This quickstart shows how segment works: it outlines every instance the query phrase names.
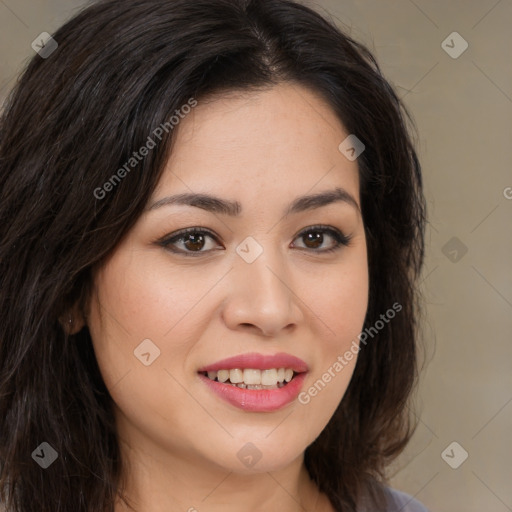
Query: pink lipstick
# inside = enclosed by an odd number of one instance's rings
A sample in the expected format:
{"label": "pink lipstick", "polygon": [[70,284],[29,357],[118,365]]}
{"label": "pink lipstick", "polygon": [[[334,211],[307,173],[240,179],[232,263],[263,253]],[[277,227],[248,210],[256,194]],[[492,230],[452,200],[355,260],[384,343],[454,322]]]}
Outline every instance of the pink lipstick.
{"label": "pink lipstick", "polygon": [[202,367],[198,371],[199,377],[212,392],[232,405],[246,411],[253,412],[269,412],[277,410],[289,404],[295,400],[300,392],[308,369],[307,364],[302,360],[287,353],[279,353],[272,355],[266,355],[255,353],[248,353],[221,360]]}

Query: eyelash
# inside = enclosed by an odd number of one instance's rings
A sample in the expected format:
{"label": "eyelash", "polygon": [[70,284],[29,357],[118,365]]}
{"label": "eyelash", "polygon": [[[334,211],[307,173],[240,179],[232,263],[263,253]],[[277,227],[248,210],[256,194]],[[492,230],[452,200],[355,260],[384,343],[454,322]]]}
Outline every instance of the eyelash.
{"label": "eyelash", "polygon": [[[173,253],[181,254],[187,256],[196,257],[206,253],[211,252],[211,250],[205,251],[186,251],[179,249],[172,249],[171,245],[185,238],[189,234],[193,234],[206,235],[212,238],[219,244],[218,238],[211,231],[204,228],[193,227],[182,230],[169,236],[167,236],[157,241],[157,243]],[[332,237],[335,241],[335,245],[328,249],[320,250],[308,248],[299,248],[299,249],[323,254],[330,253],[340,250],[344,246],[349,246],[352,236],[346,235],[337,229],[323,225],[315,225],[305,229],[298,234],[296,238],[302,237],[311,232],[321,232],[326,233]]]}

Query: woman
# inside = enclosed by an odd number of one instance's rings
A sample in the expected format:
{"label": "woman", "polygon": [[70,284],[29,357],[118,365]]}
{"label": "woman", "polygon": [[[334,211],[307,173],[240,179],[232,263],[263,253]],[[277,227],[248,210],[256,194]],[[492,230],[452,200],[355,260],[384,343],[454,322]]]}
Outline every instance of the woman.
{"label": "woman", "polygon": [[386,485],[385,468],[405,447],[413,429],[406,404],[415,383],[418,314],[417,281],[423,261],[425,209],[419,164],[407,128],[405,111],[369,52],[309,8],[285,0],[107,0],[91,5],[40,45],[46,51],[33,57],[11,96],[1,122],[0,163],[0,362],[1,501],[9,511],[260,511],[424,511],[422,504]]}

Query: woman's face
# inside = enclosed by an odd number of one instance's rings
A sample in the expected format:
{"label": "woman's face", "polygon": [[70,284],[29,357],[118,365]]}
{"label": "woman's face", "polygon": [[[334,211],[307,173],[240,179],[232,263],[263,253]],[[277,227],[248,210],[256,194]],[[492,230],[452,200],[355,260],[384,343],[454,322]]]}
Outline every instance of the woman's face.
{"label": "woman's face", "polygon": [[[329,107],[316,95],[297,85],[283,84],[265,91],[200,103],[179,123],[175,146],[162,177],[144,214],[95,276],[87,321],[101,372],[116,405],[116,418],[121,438],[134,449],[160,460],[181,459],[238,473],[277,470],[296,460],[324,429],[346,391],[358,356],[346,357],[347,351],[357,354],[357,337],[363,326],[368,297],[368,273],[365,235],[360,209],[357,161],[349,161],[337,147],[349,135]],[[243,389],[241,381],[252,383],[262,379],[266,389]],[[186,199],[184,194],[205,194],[209,199]],[[194,228],[190,234],[178,233],[185,228]]]}

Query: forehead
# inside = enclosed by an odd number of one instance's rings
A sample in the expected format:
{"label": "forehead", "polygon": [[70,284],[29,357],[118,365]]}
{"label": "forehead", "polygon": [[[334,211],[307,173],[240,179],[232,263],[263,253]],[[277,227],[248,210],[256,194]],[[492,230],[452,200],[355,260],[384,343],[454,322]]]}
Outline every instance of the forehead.
{"label": "forehead", "polygon": [[340,120],[331,108],[319,95],[297,84],[284,83],[273,87],[254,92],[232,93],[210,98],[198,104],[192,111],[181,119],[176,131],[172,152],[154,196],[171,189],[196,192],[210,190],[222,191],[234,187],[253,193],[276,189],[297,195],[314,188],[322,189],[342,186],[358,198],[359,184],[357,162],[348,160],[339,150],[339,145],[348,135]]}

